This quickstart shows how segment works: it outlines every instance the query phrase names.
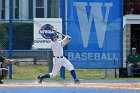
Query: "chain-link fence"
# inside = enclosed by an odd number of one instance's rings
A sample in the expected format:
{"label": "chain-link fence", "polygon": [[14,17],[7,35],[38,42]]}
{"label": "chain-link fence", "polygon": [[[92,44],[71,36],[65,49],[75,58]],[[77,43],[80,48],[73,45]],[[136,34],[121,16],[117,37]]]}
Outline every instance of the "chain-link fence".
{"label": "chain-link fence", "polygon": [[[50,50],[42,49],[41,50],[33,49],[34,37],[34,30],[33,19],[36,18],[61,18],[66,20],[62,20],[63,30],[62,32],[65,34],[69,34],[73,35],[74,32],[72,32],[73,28],[69,29],[70,25],[72,25],[73,19],[68,20],[69,17],[72,17],[68,14],[73,11],[77,11],[73,9],[69,13],[67,8],[69,8],[67,4],[71,1],[69,0],[0,0],[0,49],[2,53],[2,57],[3,56],[7,58],[11,58],[15,60],[15,63],[9,68],[12,68],[12,79],[35,79],[38,75],[46,73],[51,72],[52,66],[52,55]],[[98,78],[114,77],[118,77],[118,69],[114,65],[114,58],[111,62],[113,63],[109,67],[114,66],[114,67],[107,69],[100,68],[90,69],[88,67],[83,69],[78,67],[78,70],[76,67],[76,71],[78,78],[85,79],[91,79],[95,78],[100,79]],[[70,79],[72,77],[71,76],[67,70],[66,72],[66,79]],[[84,46],[78,43],[80,42],[75,42],[74,45],[77,43],[76,47],[80,49],[81,46]],[[76,46],[71,47],[72,45],[69,46],[65,48],[65,50],[69,49],[69,50]],[[80,6],[80,10],[76,10],[78,11],[83,10],[81,11],[86,11]],[[79,6],[77,5],[79,4],[75,3],[73,5],[74,7]],[[84,55],[86,55],[87,54],[83,54],[83,59],[84,61],[86,59]],[[88,58],[92,57],[92,53],[87,53],[90,54]],[[65,54],[68,54],[69,51],[65,51]],[[113,25],[113,27],[111,25],[111,29],[112,28],[117,27]],[[87,65],[88,64],[82,63],[80,64],[85,65],[83,64]],[[82,34],[84,35],[85,34],[89,32],[86,32]],[[120,67],[120,64],[117,64],[118,67]],[[76,18],[76,24],[77,22],[77,15]],[[118,54],[120,54],[120,50],[119,52],[117,51]],[[91,34],[96,34],[95,32]],[[10,25],[12,25],[11,29]],[[75,25],[74,28],[76,28]],[[12,2],[12,7],[11,5]],[[110,6],[111,8],[111,3]]]}
{"label": "chain-link fence", "polygon": [[34,43],[33,36],[33,19],[36,18],[56,18],[60,17],[60,9],[59,11],[60,1],[58,0],[0,0],[0,29],[1,27],[0,34],[0,44],[1,56],[3,56],[7,58],[11,58],[15,60],[14,64],[12,66],[10,65],[10,75],[14,79],[36,79],[37,76],[43,73],[47,73],[51,71],[52,67],[52,63],[49,63],[52,57],[51,51],[49,50],[37,50],[33,49],[33,41]]}

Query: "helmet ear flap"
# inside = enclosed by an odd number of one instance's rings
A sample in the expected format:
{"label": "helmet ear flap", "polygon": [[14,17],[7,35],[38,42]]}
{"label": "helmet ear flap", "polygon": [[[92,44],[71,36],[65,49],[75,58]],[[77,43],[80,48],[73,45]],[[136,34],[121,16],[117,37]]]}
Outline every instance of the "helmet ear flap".
{"label": "helmet ear flap", "polygon": [[53,38],[50,39],[53,41]]}
{"label": "helmet ear flap", "polygon": [[53,37],[57,37],[58,39],[58,37],[57,33],[51,33],[50,37],[53,42]]}

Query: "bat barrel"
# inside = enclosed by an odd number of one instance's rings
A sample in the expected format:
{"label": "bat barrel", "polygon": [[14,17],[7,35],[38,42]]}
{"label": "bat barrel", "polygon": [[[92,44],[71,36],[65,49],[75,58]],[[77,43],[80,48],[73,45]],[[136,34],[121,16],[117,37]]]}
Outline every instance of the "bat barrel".
{"label": "bat barrel", "polygon": [[66,36],[55,29],[53,29],[51,30],[57,33],[63,35],[61,36]]}

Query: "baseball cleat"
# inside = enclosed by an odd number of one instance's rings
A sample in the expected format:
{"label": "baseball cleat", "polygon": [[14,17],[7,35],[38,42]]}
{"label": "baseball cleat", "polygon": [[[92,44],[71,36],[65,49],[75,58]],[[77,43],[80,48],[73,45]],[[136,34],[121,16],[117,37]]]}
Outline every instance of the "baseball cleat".
{"label": "baseball cleat", "polygon": [[37,79],[38,79],[38,83],[42,83],[43,79],[42,80],[40,76],[38,76]]}
{"label": "baseball cleat", "polygon": [[77,79],[75,79],[74,82],[76,84],[80,84],[80,81]]}

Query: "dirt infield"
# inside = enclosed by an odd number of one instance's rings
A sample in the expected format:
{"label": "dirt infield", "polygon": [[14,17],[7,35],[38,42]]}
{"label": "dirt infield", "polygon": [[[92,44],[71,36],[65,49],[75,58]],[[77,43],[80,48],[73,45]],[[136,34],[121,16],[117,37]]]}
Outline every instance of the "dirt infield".
{"label": "dirt infield", "polygon": [[3,87],[10,87],[10,88],[14,87],[18,88],[16,87],[68,87],[83,88],[91,88],[102,89],[106,89],[121,90],[131,90],[140,91],[140,82],[90,82],[92,83],[88,82],[82,82],[79,84],[75,84],[71,81],[67,82],[68,81],[63,81],[59,82],[59,81],[48,82],[44,82],[41,84],[40,85],[37,81],[31,82],[20,82],[16,81],[12,82],[8,81],[10,82],[5,82],[5,83],[0,85],[1,89]]}

